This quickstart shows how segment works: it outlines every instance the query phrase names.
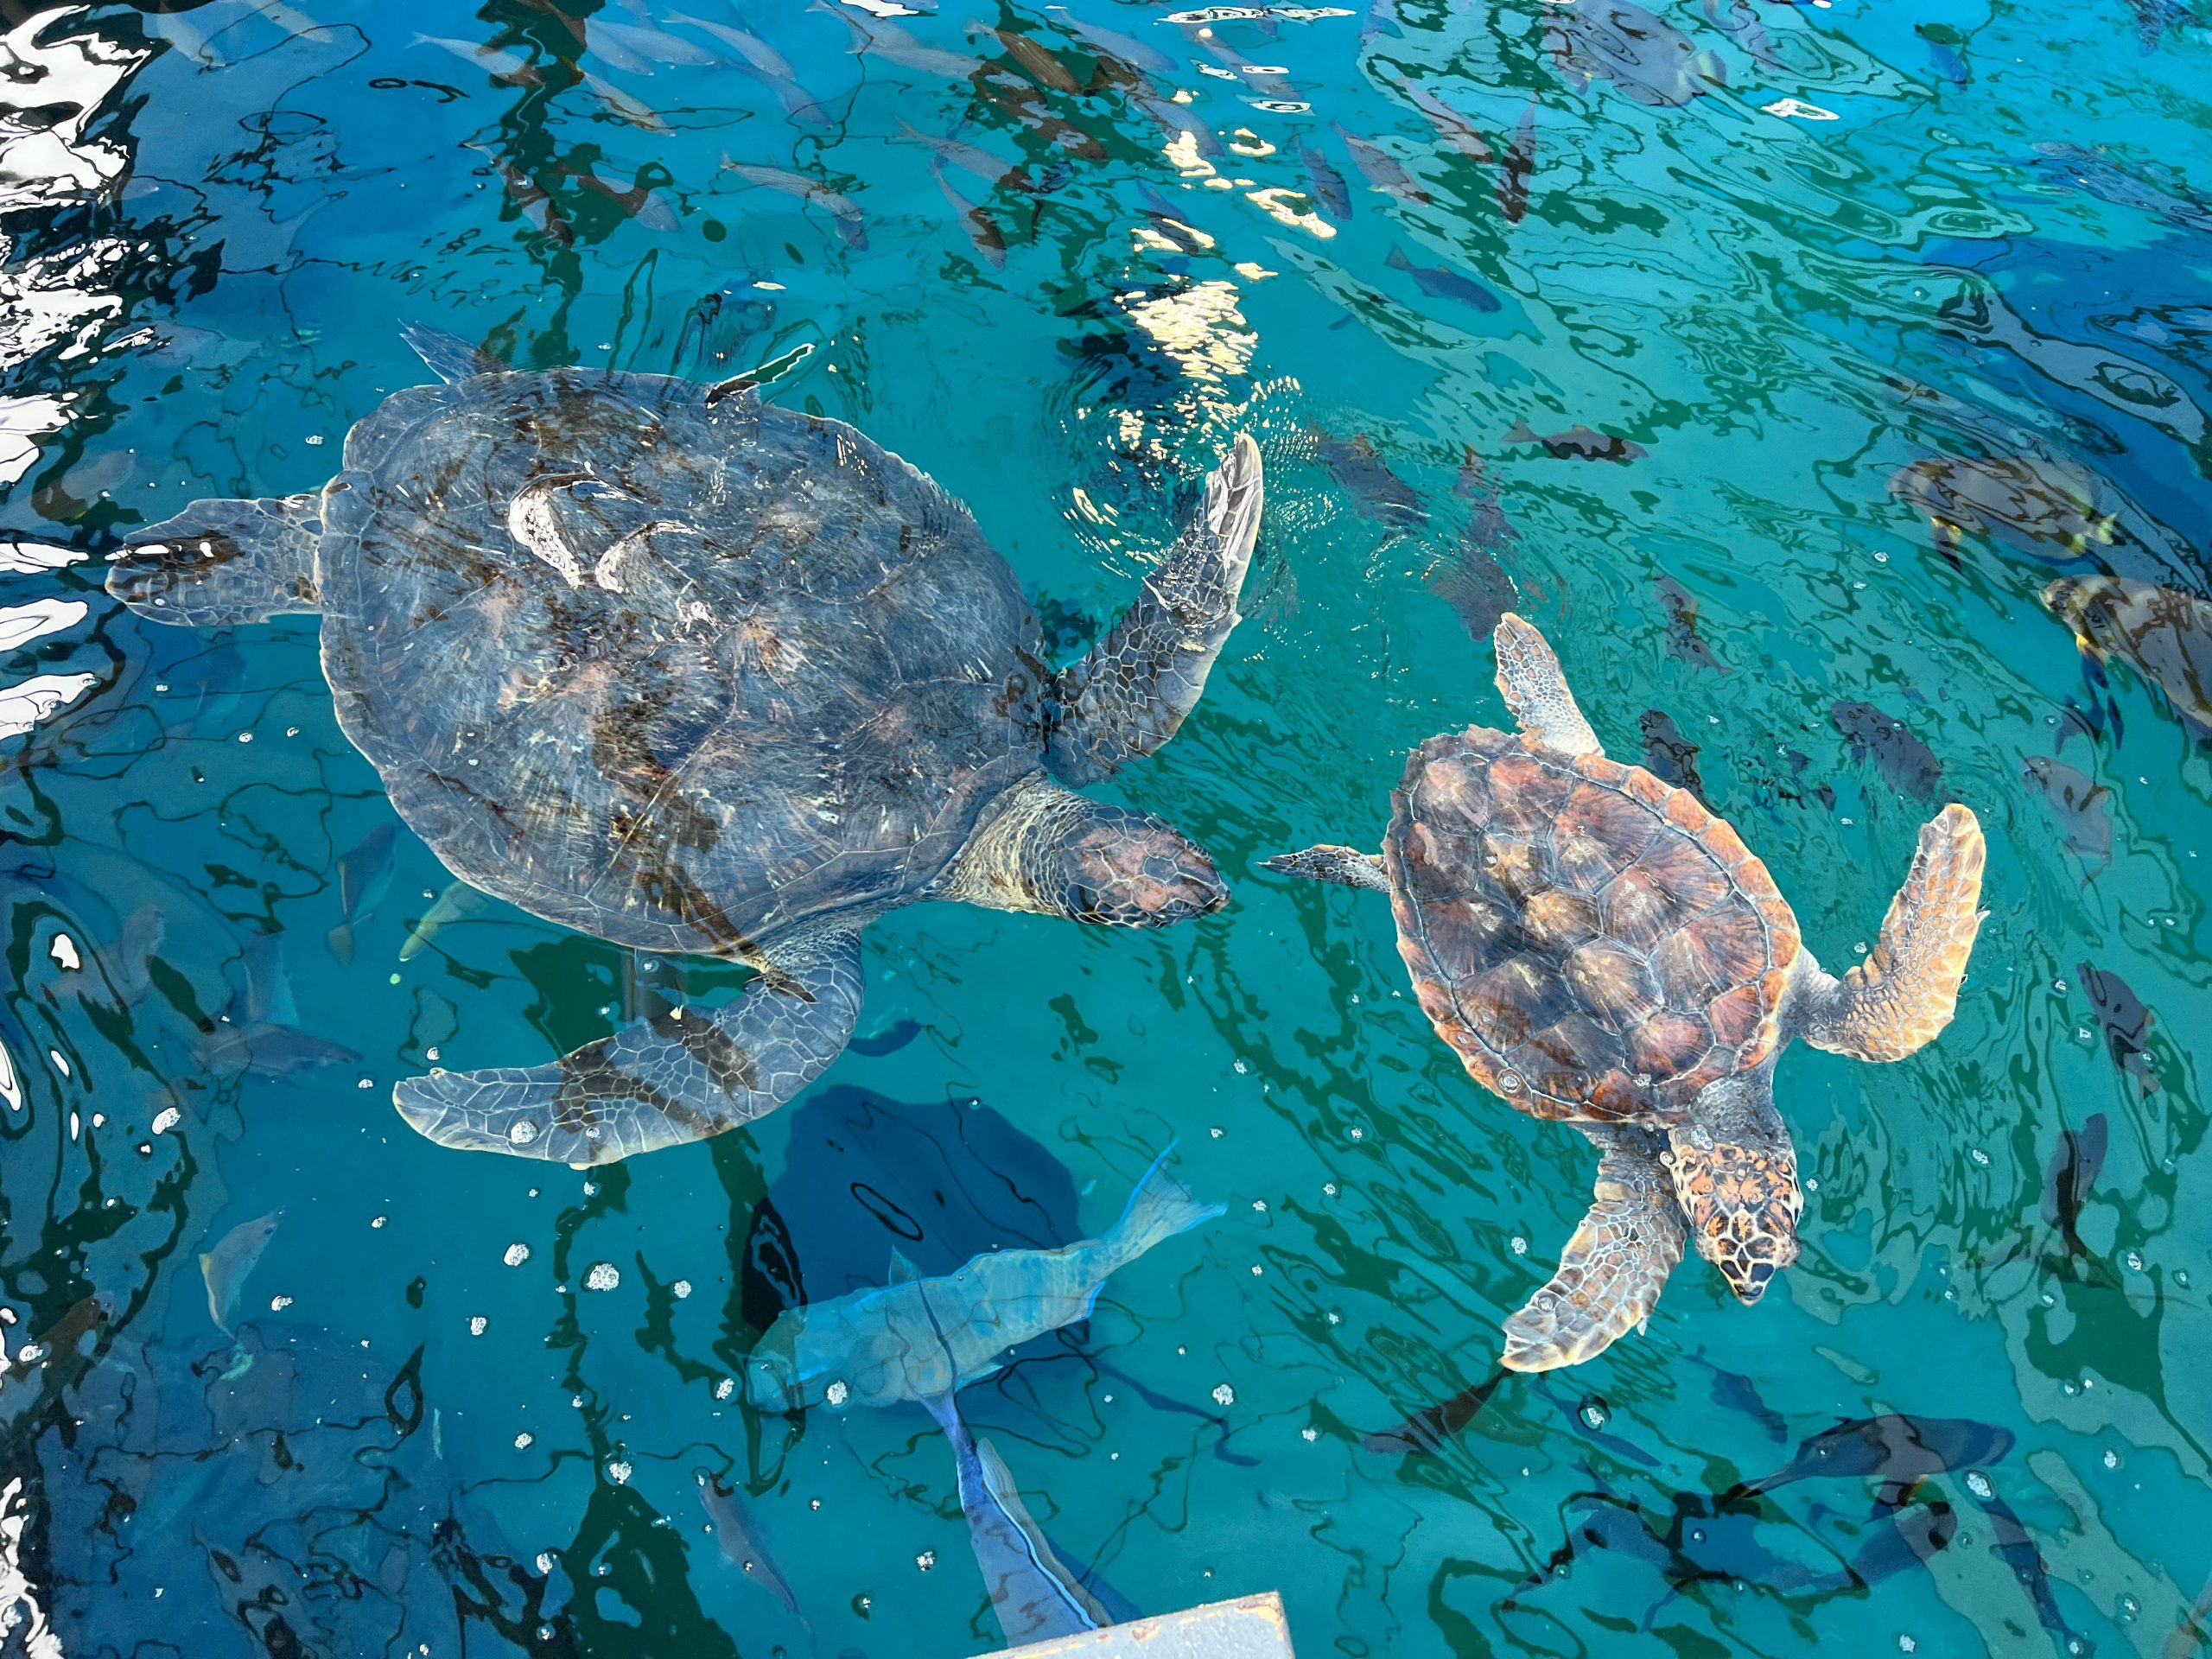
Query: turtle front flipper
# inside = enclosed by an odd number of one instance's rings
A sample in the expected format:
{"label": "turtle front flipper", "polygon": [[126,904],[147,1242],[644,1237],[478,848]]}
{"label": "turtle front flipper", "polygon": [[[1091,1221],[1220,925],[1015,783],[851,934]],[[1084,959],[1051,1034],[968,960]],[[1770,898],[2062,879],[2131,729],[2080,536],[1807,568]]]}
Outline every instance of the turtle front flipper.
{"label": "turtle front flipper", "polygon": [[1503,1367],[1520,1371],[1541,1371],[1587,1361],[1649,1317],[1669,1274],[1684,1253],[1687,1230],[1654,1140],[1646,1132],[1584,1128],[1604,1154],[1595,1184],[1594,1202],[1567,1246],[1557,1273],[1504,1326]]}
{"label": "turtle front flipper", "polygon": [[1563,754],[1601,753],[1601,747],[1570,691],[1556,656],[1537,628],[1510,611],[1501,617],[1492,637],[1497,659],[1497,684],[1521,729],[1535,736],[1548,748]]}
{"label": "turtle front flipper", "polygon": [[1870,1061],[1904,1058],[1934,1039],[1948,1024],[1980,925],[1986,912],[1977,908],[1986,848],[1977,818],[1969,809],[1954,802],[1922,829],[1910,875],[1891,902],[1873,951],[1839,981],[1814,968],[1806,992],[1806,1039],[1815,1046]]}
{"label": "turtle front flipper", "polygon": [[109,594],[151,620],[179,626],[224,626],[261,622],[281,613],[315,613],[320,607],[315,562],[321,526],[320,494],[302,494],[276,499],[196,500],[176,516],[135,533],[115,559],[105,580]]}
{"label": "turtle front flipper", "polygon": [[1343,885],[1357,888],[1389,892],[1392,885],[1381,855],[1361,853],[1351,848],[1332,844],[1320,844],[1294,853],[1279,855],[1262,861],[1259,868],[1275,873]]}
{"label": "turtle front flipper", "polygon": [[1089,655],[1053,677],[1048,757],[1054,772],[1072,785],[1092,782],[1110,775],[1131,757],[1152,753],[1169,741],[1195,705],[1219,652],[1239,618],[1236,605],[1255,541],[1263,496],[1262,456],[1249,435],[1239,435],[1230,454],[1211,476],[1197,515],[1160,565],[1147,575],[1140,595]]}
{"label": "turtle front flipper", "polygon": [[763,974],[733,1003],[714,1009],[681,1008],[637,1022],[544,1066],[434,1072],[396,1085],[393,1103],[410,1126],[442,1145],[585,1165],[607,1162],[662,1147],[701,1140],[765,1116],[791,1098],[830,1065],[849,1043],[863,995],[859,934],[838,929],[781,943],[767,954]]}

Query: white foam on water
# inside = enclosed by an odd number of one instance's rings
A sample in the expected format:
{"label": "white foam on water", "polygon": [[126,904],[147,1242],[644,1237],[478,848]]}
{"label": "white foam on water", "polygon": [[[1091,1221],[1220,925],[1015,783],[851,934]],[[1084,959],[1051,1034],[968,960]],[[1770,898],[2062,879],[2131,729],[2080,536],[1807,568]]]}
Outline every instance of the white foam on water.
{"label": "white foam on water", "polygon": [[0,541],[0,574],[24,574],[59,569],[84,560],[90,556],[83,550],[46,544],[17,541]]}
{"label": "white foam on water", "polygon": [[10,1111],[22,1111],[23,1104],[21,1085],[10,1057],[4,1046],[0,1046],[0,1101],[4,1101]]}

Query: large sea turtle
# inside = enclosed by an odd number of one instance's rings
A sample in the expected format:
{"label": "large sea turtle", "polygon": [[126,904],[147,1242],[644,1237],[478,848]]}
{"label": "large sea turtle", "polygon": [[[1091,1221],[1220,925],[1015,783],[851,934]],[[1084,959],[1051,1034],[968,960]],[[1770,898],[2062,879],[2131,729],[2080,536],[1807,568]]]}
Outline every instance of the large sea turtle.
{"label": "large sea turtle", "polygon": [[1265,868],[1389,893],[1403,956],[1422,1007],[1474,1078],[1524,1114],[1573,1122],[1602,1152],[1593,1204],[1550,1281],[1505,1324],[1505,1366],[1535,1371],[1588,1359],[1649,1316],[1688,1239],[1720,1269],[1735,1296],[1750,1304],[1796,1255],[1801,1199],[1793,1148],[1771,1095],[1776,1057],[1791,1037],[1870,1061],[1902,1058],[1930,1040],[1949,1020],[1976,931],[1985,843],[1974,813],[1953,804],[1922,829],[1912,868],[1866,960],[1837,980],[1804,950],[1792,911],[1732,828],[1683,791],[1605,756],[1538,630],[1510,612],[1496,627],[1499,686],[1519,734],[1480,727],[1428,740],[1409,759],[1380,856],[1326,844],[1268,861]]}
{"label": "large sea turtle", "polygon": [[344,733],[376,766],[397,811],[461,880],[552,921],[639,950],[739,959],[762,970],[734,1002],[640,1020],[548,1065],[415,1077],[397,1085],[394,1103],[412,1126],[442,1144],[591,1164],[705,1137],[761,1116],[791,1097],[847,1046],[861,1000],[861,928],[894,906],[934,898],[1122,925],[1165,925],[1217,909],[1226,891],[1207,855],[1158,818],[1072,792],[1169,741],[1191,709],[1232,626],[1262,510],[1261,457],[1240,435],[1182,536],[1090,655],[1053,673],[1019,583],[959,502],[846,423],[765,404],[745,377],[719,385],[575,368],[518,373],[456,340],[414,330],[409,340],[442,382],[396,392],[347,434],[341,472],[318,493],[265,500],[202,501],[133,537],[109,575],[110,590],[149,618],[202,626],[320,613],[323,664]]}

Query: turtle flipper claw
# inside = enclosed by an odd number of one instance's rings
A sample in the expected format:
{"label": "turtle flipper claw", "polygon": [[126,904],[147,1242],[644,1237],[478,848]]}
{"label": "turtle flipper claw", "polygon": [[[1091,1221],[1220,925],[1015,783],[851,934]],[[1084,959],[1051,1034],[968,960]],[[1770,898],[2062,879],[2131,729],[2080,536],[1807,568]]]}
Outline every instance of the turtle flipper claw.
{"label": "turtle flipper claw", "polygon": [[848,1043],[860,1012],[861,986],[857,934],[841,931],[777,950],[766,972],[737,1001],[713,1010],[684,1010],[637,1022],[546,1065],[433,1073],[397,1084],[393,1103],[412,1128],[441,1145],[582,1165],[607,1163],[658,1148],[702,1140],[765,1115],[791,1098],[830,1065]]}

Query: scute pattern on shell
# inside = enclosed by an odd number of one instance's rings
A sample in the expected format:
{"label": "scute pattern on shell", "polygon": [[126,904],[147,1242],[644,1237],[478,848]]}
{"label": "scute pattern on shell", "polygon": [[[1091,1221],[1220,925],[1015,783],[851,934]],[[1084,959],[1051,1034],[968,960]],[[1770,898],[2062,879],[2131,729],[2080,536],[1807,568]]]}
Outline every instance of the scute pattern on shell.
{"label": "scute pattern on shell", "polygon": [[1649,772],[1595,754],[1565,756],[1534,738],[1478,728],[1429,740],[1409,760],[1384,845],[1402,950],[1422,1007],[1475,1078],[1516,1109],[1537,1117],[1659,1124],[1683,1122],[1690,1103],[1707,1084],[1763,1064],[1777,1047],[1779,1009],[1800,942],[1795,918],[1765,870],[1728,824]]}
{"label": "scute pattern on shell", "polygon": [[550,919],[639,948],[741,956],[810,917],[869,911],[912,897],[942,870],[989,801],[1042,759],[1038,637],[1018,583],[964,510],[916,470],[844,424],[660,377],[563,370],[486,376],[398,392],[348,435],[344,473],[325,492],[321,555],[324,663],[347,734],[377,766],[400,813],[464,879]]}

